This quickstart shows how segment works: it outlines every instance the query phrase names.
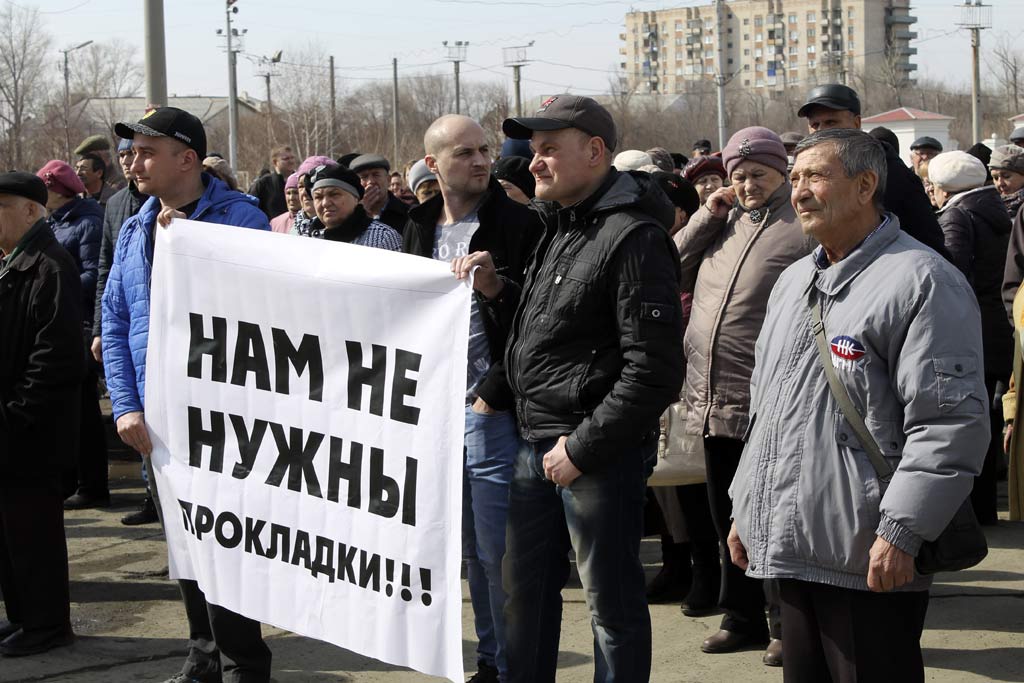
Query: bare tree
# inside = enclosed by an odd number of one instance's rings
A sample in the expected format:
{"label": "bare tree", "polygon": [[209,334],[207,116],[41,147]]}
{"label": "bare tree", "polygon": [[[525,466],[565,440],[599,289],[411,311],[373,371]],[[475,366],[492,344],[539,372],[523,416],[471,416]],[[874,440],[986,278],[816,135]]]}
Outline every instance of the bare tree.
{"label": "bare tree", "polygon": [[107,42],[95,42],[83,49],[70,54],[69,69],[72,91],[88,97],[129,97],[138,95],[144,83],[144,72],[138,57],[138,49],[135,45],[117,39]]}
{"label": "bare tree", "polygon": [[1022,79],[1024,75],[1024,55],[1013,47],[1013,42],[1008,34],[1003,33],[1000,37],[991,51],[991,55],[988,61],[989,68],[994,78],[998,80],[1004,91],[1007,102],[1012,105],[1012,112],[1021,113],[1021,101]]}
{"label": "bare tree", "polygon": [[23,7],[7,2],[0,9],[0,118],[6,126],[5,136],[5,167],[22,168],[25,160],[23,143],[25,126],[44,93],[45,85],[44,63],[47,47],[51,42],[45,32],[37,9]]}

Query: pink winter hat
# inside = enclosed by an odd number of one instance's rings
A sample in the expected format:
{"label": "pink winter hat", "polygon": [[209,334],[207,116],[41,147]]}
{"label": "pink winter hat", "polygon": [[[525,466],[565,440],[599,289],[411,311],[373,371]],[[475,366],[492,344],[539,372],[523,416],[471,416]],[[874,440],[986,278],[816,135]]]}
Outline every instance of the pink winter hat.
{"label": "pink winter hat", "polygon": [[780,137],[774,132],[769,129],[758,126],[753,126],[738,131],[731,137],[722,154],[727,173],[730,175],[737,166],[744,161],[749,160],[768,166],[777,170],[785,176],[788,172],[788,156],[784,145]]}
{"label": "pink winter hat", "polygon": [[50,160],[35,174],[42,180],[49,190],[66,197],[72,197],[86,192],[86,188],[71,166],[62,160]]}
{"label": "pink winter hat", "polygon": [[288,177],[285,182],[284,189],[287,190],[289,189],[298,188],[299,173],[295,172]]}
{"label": "pink winter hat", "polygon": [[339,164],[332,158],[325,156],[310,156],[301,163],[296,172],[297,176],[307,175],[312,171],[319,166],[335,166]]}

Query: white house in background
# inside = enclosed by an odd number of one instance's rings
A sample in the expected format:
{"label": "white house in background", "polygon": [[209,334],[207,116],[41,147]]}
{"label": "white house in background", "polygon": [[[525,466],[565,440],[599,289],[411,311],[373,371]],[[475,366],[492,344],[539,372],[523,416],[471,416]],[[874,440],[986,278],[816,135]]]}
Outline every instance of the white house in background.
{"label": "white house in background", "polygon": [[893,131],[899,141],[901,158],[910,166],[910,147],[914,140],[923,136],[933,137],[941,143],[944,151],[957,150],[958,144],[950,138],[949,127],[954,118],[936,113],[908,107],[902,107],[861,119],[862,128],[868,132],[877,127],[885,127]]}

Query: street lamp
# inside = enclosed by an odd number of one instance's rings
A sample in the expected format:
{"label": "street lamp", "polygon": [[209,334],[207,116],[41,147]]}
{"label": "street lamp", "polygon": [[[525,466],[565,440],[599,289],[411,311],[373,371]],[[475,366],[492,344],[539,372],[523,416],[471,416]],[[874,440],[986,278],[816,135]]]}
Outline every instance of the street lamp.
{"label": "street lamp", "polygon": [[68,57],[69,53],[85,47],[93,43],[92,39],[75,46],[67,49],[59,50],[63,55],[64,96],[64,123],[66,159],[70,162],[71,158],[70,133],[69,129],[70,107],[69,76],[69,61]]}

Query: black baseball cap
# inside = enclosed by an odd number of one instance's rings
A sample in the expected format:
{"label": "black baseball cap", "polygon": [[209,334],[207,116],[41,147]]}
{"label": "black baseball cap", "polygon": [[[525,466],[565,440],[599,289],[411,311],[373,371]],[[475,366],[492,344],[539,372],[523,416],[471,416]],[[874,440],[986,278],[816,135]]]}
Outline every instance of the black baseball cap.
{"label": "black baseball cap", "polygon": [[558,94],[546,99],[532,117],[519,117],[505,119],[502,125],[503,132],[510,138],[527,140],[531,138],[534,131],[548,131],[575,128],[595,137],[601,137],[610,153],[615,150],[617,139],[616,127],[611,115],[605,108],[592,98],[568,94]]}
{"label": "black baseball cap", "polygon": [[188,112],[174,107],[161,107],[148,111],[138,122],[132,123],[126,122],[116,123],[114,129],[118,136],[127,139],[132,139],[136,133],[155,137],[170,137],[178,140],[195,151],[200,159],[206,158],[207,142],[205,130],[199,118]]}
{"label": "black baseball cap", "polygon": [[806,101],[798,111],[798,116],[806,118],[812,107],[819,106],[834,110],[845,110],[859,116],[861,112],[861,105],[858,95],[853,89],[841,84],[828,84],[819,86],[811,90]]}

